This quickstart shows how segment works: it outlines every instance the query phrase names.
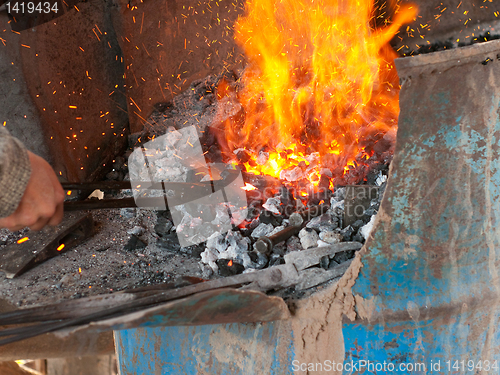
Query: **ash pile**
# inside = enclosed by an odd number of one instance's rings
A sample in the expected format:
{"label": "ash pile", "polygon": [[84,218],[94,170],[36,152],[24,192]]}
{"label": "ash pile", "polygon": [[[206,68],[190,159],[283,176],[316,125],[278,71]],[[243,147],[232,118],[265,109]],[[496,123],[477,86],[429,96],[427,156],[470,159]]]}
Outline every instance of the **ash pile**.
{"label": "ash pile", "polygon": [[[322,258],[317,267],[332,269],[349,261],[369,235],[384,192],[391,157],[390,140],[382,139],[377,146],[381,151],[366,164],[361,160],[340,179],[332,179],[332,171],[325,168],[321,169],[321,179],[315,188],[304,177],[320,164],[320,158],[313,153],[307,161],[281,173],[280,179],[247,172],[242,164],[225,163],[217,137],[211,130],[214,124],[220,124],[240,111],[239,104],[231,100],[217,101],[216,88],[221,77],[210,76],[205,79],[194,82],[188,90],[174,98],[172,102],[158,105],[145,126],[144,131],[130,136],[131,149],[125,156],[129,161],[128,170],[112,171],[107,177],[111,179],[130,179],[132,186],[138,186],[148,180],[165,182],[168,205],[156,207],[158,220],[155,228],[156,246],[164,251],[184,253],[197,258],[204,278],[235,275],[284,264],[286,255],[303,250],[328,247],[335,250]],[[177,197],[175,189],[169,190],[168,183],[183,183],[195,188],[214,180],[224,182],[236,181],[236,191],[244,194],[244,204],[234,204],[234,189],[221,189],[233,196],[218,196],[213,190],[208,199],[187,201]],[[260,149],[257,163],[266,164],[269,153]],[[245,149],[235,152],[237,159],[245,159]],[[340,245],[347,242],[357,244],[347,250]],[[332,181],[345,184],[331,188]],[[361,186],[349,185],[360,182]],[[142,168],[145,164],[152,168]]]}

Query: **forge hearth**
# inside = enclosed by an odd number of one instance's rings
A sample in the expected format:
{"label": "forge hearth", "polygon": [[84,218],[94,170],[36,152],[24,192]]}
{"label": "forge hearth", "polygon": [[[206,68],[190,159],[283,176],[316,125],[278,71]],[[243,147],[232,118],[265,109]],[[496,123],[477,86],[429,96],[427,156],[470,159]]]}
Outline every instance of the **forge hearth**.
{"label": "forge hearth", "polygon": [[[240,79],[246,74],[242,66],[230,73],[202,75],[184,82],[188,89],[168,100],[155,100],[157,110],[148,118],[131,99],[135,122],[127,153],[114,158],[108,180],[132,180],[132,189],[118,194],[104,191],[104,198],[131,198],[137,185],[130,158],[139,146],[148,158],[148,147],[163,136],[177,152],[172,160],[166,147],[148,161],[159,167],[163,183],[183,183],[199,187],[235,182],[228,176],[236,170],[243,183],[238,188],[247,196],[248,210],[238,223],[231,222],[235,212],[228,199],[214,206],[213,213],[200,206],[193,211],[187,202],[157,209],[133,208],[94,212],[96,235],[77,247],[10,281],[2,277],[1,297],[20,307],[50,304],[62,300],[63,304],[40,309],[48,322],[72,310],[77,318],[98,305],[116,312],[124,301],[161,296],[155,303],[126,307],[137,314],[103,321],[111,316],[102,315],[89,325],[98,330],[131,328],[152,323],[173,325],[282,321],[255,326],[277,327],[296,338],[306,360],[331,357],[323,343],[343,337],[334,355],[357,358],[385,350],[392,356],[396,342],[403,348],[422,348],[426,359],[438,352],[441,342],[456,342],[455,338],[422,343],[421,337],[438,337],[435,328],[466,321],[468,328],[457,334],[464,344],[478,339],[478,329],[495,337],[498,316],[495,272],[497,255],[494,227],[498,196],[496,186],[498,115],[497,60],[498,44],[487,43],[481,47],[398,60],[403,91],[401,124],[393,162],[394,129],[376,137],[379,142],[368,148],[368,158],[355,155],[337,170],[323,166],[324,156],[317,149],[318,134],[308,128],[298,138],[313,145],[296,149],[306,156],[295,165],[286,165],[279,174],[265,173],[264,166],[278,160],[289,160],[295,150],[264,142],[254,147],[234,147],[220,134],[221,124],[241,125]],[[188,144],[195,145],[187,130],[191,126],[206,164],[219,163],[227,166],[216,171],[203,167],[190,171],[182,162]],[[2,233],[2,242],[13,243],[27,235],[24,231],[14,234]],[[487,351],[490,341],[478,350],[467,346],[459,354]],[[305,112],[308,127],[318,125]],[[464,77],[465,91],[456,77]],[[11,324],[23,323],[21,314]],[[130,64],[127,79],[134,77]],[[214,122],[219,132],[209,131]],[[482,313],[490,314],[486,324]],[[489,300],[477,298],[484,293]],[[489,97],[481,96],[484,88]],[[306,316],[314,309],[314,317]],[[36,328],[45,327],[45,320]]]}
{"label": "forge hearth", "polygon": [[[262,67],[255,55],[247,51],[248,62],[228,53],[229,60],[239,62],[231,69],[224,67],[225,73],[185,78],[179,83],[180,76],[166,82],[159,69],[157,81],[160,90],[168,88],[173,98],[159,103],[157,99],[143,105],[146,98],[157,97],[129,85],[128,102],[132,131],[141,130],[129,137],[130,151],[102,164],[113,165],[106,178],[114,180],[144,181],[151,176],[134,174],[129,162],[136,151],[144,148],[148,161],[157,168],[154,178],[159,181],[201,184],[214,179],[213,171],[190,168],[183,161],[184,154],[195,144],[201,151],[199,163],[221,163],[240,170],[244,186],[237,187],[245,197],[245,212],[237,223],[229,220],[227,202],[210,207],[189,208],[187,204],[169,204],[169,211],[129,209],[96,214],[97,234],[87,242],[60,257],[65,262],[70,259],[74,262],[60,267],[67,274],[55,273],[52,278],[45,275],[41,293],[56,296],[61,289],[66,296],[78,297],[105,291],[110,292],[172,280],[184,276],[219,277],[222,269],[227,273],[249,272],[283,264],[290,253],[320,247],[328,248],[342,242],[363,243],[369,234],[383,194],[394,145],[397,111],[397,79],[391,62],[393,57],[373,41],[368,49],[355,32],[349,34],[348,39],[352,46],[348,48],[329,39],[338,54],[361,53],[356,62],[363,68],[352,70],[346,59],[335,66],[325,66],[340,70],[341,82],[330,87],[316,84],[331,76],[321,65],[315,66],[317,56],[294,47],[285,54],[291,63],[292,87],[279,87],[292,114],[300,129],[287,133],[282,131],[286,121],[274,124],[267,119],[264,93],[258,99],[255,114],[243,98],[254,95],[261,89],[258,80],[267,75],[258,72]],[[355,250],[346,250],[322,259],[317,268],[328,271],[353,258]],[[376,185],[375,193],[352,196],[351,184]],[[304,41],[310,48],[321,48],[322,43],[316,43],[314,27],[306,23],[304,33],[312,39]],[[211,6],[209,1],[200,8],[187,6],[189,16],[196,20],[207,16],[196,10]],[[149,155],[147,147],[161,137],[164,142],[161,152]],[[125,60],[133,59],[128,38],[121,37]],[[242,123],[246,128],[253,115],[259,119],[246,134],[236,134]],[[253,28],[251,19],[240,19],[239,30],[247,32]],[[187,37],[182,43],[192,65],[199,53],[189,51]],[[37,293],[23,296],[16,304],[36,303]],[[156,103],[156,110],[146,120],[141,109]],[[406,9],[394,24],[399,24],[415,12]],[[369,34],[369,21],[358,20],[366,38]],[[129,62],[125,81],[134,77],[134,69]],[[192,30],[183,29],[193,43],[201,35],[192,36]],[[78,263],[77,258],[82,251],[92,255]],[[275,138],[268,136],[277,124],[280,132]],[[272,50],[273,58],[283,59],[283,52]],[[305,56],[303,66],[295,66],[301,53]],[[11,243],[26,234],[22,233],[7,238]],[[228,15],[234,8],[216,5]],[[278,21],[294,25],[298,17]],[[394,33],[397,28],[382,27],[383,33]],[[131,197],[134,191],[123,191],[118,197]],[[346,21],[336,10],[333,17],[340,22]],[[243,144],[241,136],[253,139],[250,145]],[[308,91],[320,91],[321,102]],[[233,23],[233,12],[222,23]],[[224,166],[216,172],[223,181]],[[322,206],[321,212],[312,215],[312,209]],[[346,96],[347,102],[336,101],[337,96]],[[146,52],[151,46],[149,41],[142,44]],[[257,127],[258,122],[266,123],[267,128]],[[269,11],[266,17],[272,21],[274,15]],[[376,59],[387,59],[388,64],[382,64]],[[267,139],[255,137],[261,134],[268,134]],[[311,16],[313,21],[321,25],[321,20]],[[290,38],[303,38],[291,32]],[[370,102],[372,88],[376,99]],[[139,129],[137,119],[145,120]],[[154,18],[145,21],[148,28]],[[38,275],[29,284],[37,284]],[[361,206],[360,212],[349,210]],[[211,70],[219,66],[213,62]],[[105,197],[116,197],[110,192]]]}
{"label": "forge hearth", "polygon": [[[35,268],[17,279],[3,281],[2,296],[17,306],[28,306],[53,303],[61,299],[72,299],[121,291],[169,282],[179,282],[185,276],[208,279],[232,275],[284,264],[286,255],[321,246],[330,247],[341,242],[360,242],[353,247],[318,259],[314,279],[305,279],[296,290],[294,286],[281,291],[288,295],[300,295],[314,287],[342,275],[335,270],[340,264],[343,270],[368,235],[382,198],[388,169],[388,164],[379,163],[366,177],[380,194],[362,195],[369,204],[357,217],[349,216],[350,224],[346,224],[344,204],[349,187],[325,188],[316,197],[313,193],[306,199],[288,185],[291,181],[242,172],[244,181],[252,187],[247,193],[249,207],[247,216],[241,226],[234,226],[228,231],[216,231],[217,217],[204,217],[205,222],[197,223],[193,212],[179,220],[213,226],[203,240],[190,246],[181,246],[177,237],[179,226],[175,224],[170,211],[135,208],[127,208],[93,212],[96,234],[77,247]],[[217,82],[217,77],[211,76],[192,84],[191,88],[168,104],[158,105],[159,110],[152,115],[144,131],[130,136],[131,148],[123,157],[118,157],[108,178],[116,180],[129,179],[128,158],[135,147],[146,144],[149,140],[165,134],[172,134],[170,141],[185,142],[176,132],[193,125],[206,130],[220,110],[216,109],[220,104],[211,90]],[[177,173],[171,176],[173,181],[199,183],[203,176],[190,173]],[[3,247],[27,235],[24,231],[14,234],[3,233]],[[202,134],[203,147],[214,157],[220,156],[208,141],[216,139]],[[133,196],[132,191],[126,189],[119,194],[105,191],[104,198],[125,198]],[[258,244],[269,240],[273,245],[260,252]],[[170,165],[181,172],[181,166]],[[282,240],[275,241],[276,236]]]}

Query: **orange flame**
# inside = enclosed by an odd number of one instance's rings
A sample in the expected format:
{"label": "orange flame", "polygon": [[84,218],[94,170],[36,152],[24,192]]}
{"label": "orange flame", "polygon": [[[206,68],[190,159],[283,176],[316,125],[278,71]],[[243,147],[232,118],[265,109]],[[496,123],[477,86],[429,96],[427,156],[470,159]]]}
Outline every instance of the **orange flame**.
{"label": "orange flame", "polygon": [[230,259],[227,265],[230,267],[233,265],[233,261],[231,260]]}
{"label": "orange flame", "polygon": [[416,17],[416,6],[400,7],[392,23],[383,29],[373,30],[370,26],[373,9],[373,0],[249,0],[246,4],[246,16],[239,19],[235,26],[235,39],[244,50],[249,63],[237,85],[223,79],[217,88],[219,103],[238,101],[242,109],[222,124],[216,124],[225,136],[221,143],[226,155],[234,155],[234,150],[243,149],[251,155],[244,164],[248,172],[282,177],[282,171],[299,167],[304,172],[304,177],[317,186],[321,168],[329,168],[334,176],[342,176],[356,160],[366,161],[374,152],[369,146],[389,132],[395,132],[397,126],[399,85],[393,62],[396,55],[388,43],[402,25]]}

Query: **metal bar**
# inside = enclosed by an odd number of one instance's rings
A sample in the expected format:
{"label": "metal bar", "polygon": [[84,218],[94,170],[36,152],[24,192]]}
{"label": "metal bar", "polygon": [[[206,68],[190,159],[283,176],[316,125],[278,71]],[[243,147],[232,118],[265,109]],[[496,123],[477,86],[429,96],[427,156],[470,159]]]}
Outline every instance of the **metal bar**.
{"label": "metal bar", "polygon": [[265,254],[269,254],[274,246],[279,243],[286,240],[301,231],[304,222],[325,213],[329,209],[329,205],[325,204],[321,204],[293,213],[290,217],[291,226],[290,226],[271,236],[264,236],[259,238],[254,245],[255,249],[261,253]]}
{"label": "metal bar", "polygon": [[[128,190],[132,189],[132,185],[130,181],[101,181],[99,182],[87,182],[83,183],[65,182],[61,183],[64,190],[97,190],[95,189],[104,190]],[[148,190],[163,190],[163,184],[165,184],[166,189],[174,190],[181,189],[181,190],[190,189],[198,187],[205,188],[212,186],[210,182],[193,183],[177,182],[158,182],[144,181],[143,184],[145,184]],[[135,190],[141,188],[141,182],[136,182]]]}
{"label": "metal bar", "polygon": [[286,240],[292,236],[298,234],[302,228],[301,224],[298,226],[290,226],[286,228],[271,236],[264,236],[259,238],[254,245],[254,248],[261,253],[265,254],[269,254],[274,246],[279,243]]}
{"label": "metal bar", "polygon": [[[110,199],[96,200],[74,201],[64,202],[64,210],[67,211],[90,210],[97,209],[109,209],[118,208],[137,207],[136,203],[134,198],[124,198],[120,199]],[[157,202],[157,199],[151,198],[155,202]]]}
{"label": "metal bar", "polygon": [[41,231],[29,231],[26,235],[24,241],[5,247],[0,254],[0,270],[4,271],[8,278],[13,278],[23,273],[46,260],[66,251],[85,239],[92,234],[93,228],[93,223],[92,216],[88,213],[82,214],[66,214],[61,224],[57,227],[47,227]]}

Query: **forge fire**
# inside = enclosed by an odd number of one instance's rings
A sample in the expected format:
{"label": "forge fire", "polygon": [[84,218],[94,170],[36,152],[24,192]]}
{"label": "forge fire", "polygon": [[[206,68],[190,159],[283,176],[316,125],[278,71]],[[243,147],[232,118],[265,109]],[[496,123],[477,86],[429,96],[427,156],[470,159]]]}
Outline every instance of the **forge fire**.
{"label": "forge fire", "polygon": [[336,185],[362,182],[372,164],[392,153],[397,125],[399,82],[393,63],[396,55],[388,43],[404,22],[410,21],[415,15],[415,7],[400,8],[391,24],[374,29],[370,26],[374,9],[371,1],[275,1],[253,0],[246,3],[246,15],[235,24],[235,39],[245,52],[249,63],[242,73],[221,80],[217,87],[218,104],[230,115],[220,123],[212,124],[211,128],[223,150],[224,159],[242,164],[248,172],[268,175],[287,181],[305,179],[315,186],[319,185],[322,175],[332,179],[332,186]]}
{"label": "forge fire", "polygon": [[[396,55],[388,43],[401,25],[415,16],[415,6],[397,8],[391,22],[375,28],[373,3],[369,2],[300,2],[290,1],[270,2],[258,0],[247,2],[245,15],[235,23],[235,39],[245,52],[247,65],[193,82],[190,88],[169,103],[161,104],[149,119],[144,132],[135,135],[137,149],[129,160],[130,176],[133,187],[150,178],[156,181],[198,184],[217,179],[223,180],[236,169],[243,178],[231,197],[240,196],[245,205],[212,196],[210,202],[181,203],[172,199],[176,192],[170,191],[169,214],[161,219],[173,223],[159,233],[159,243],[171,247],[172,237],[177,236],[183,249],[202,244],[201,266],[207,278],[211,273],[228,274],[280,264],[287,252],[352,241],[363,243],[368,234],[379,206],[393,152],[397,126],[399,85],[393,62]],[[345,186],[357,184],[382,186],[380,194],[349,193]],[[327,269],[354,256],[354,251],[350,251],[324,264]],[[209,170],[212,163],[220,166]]]}

